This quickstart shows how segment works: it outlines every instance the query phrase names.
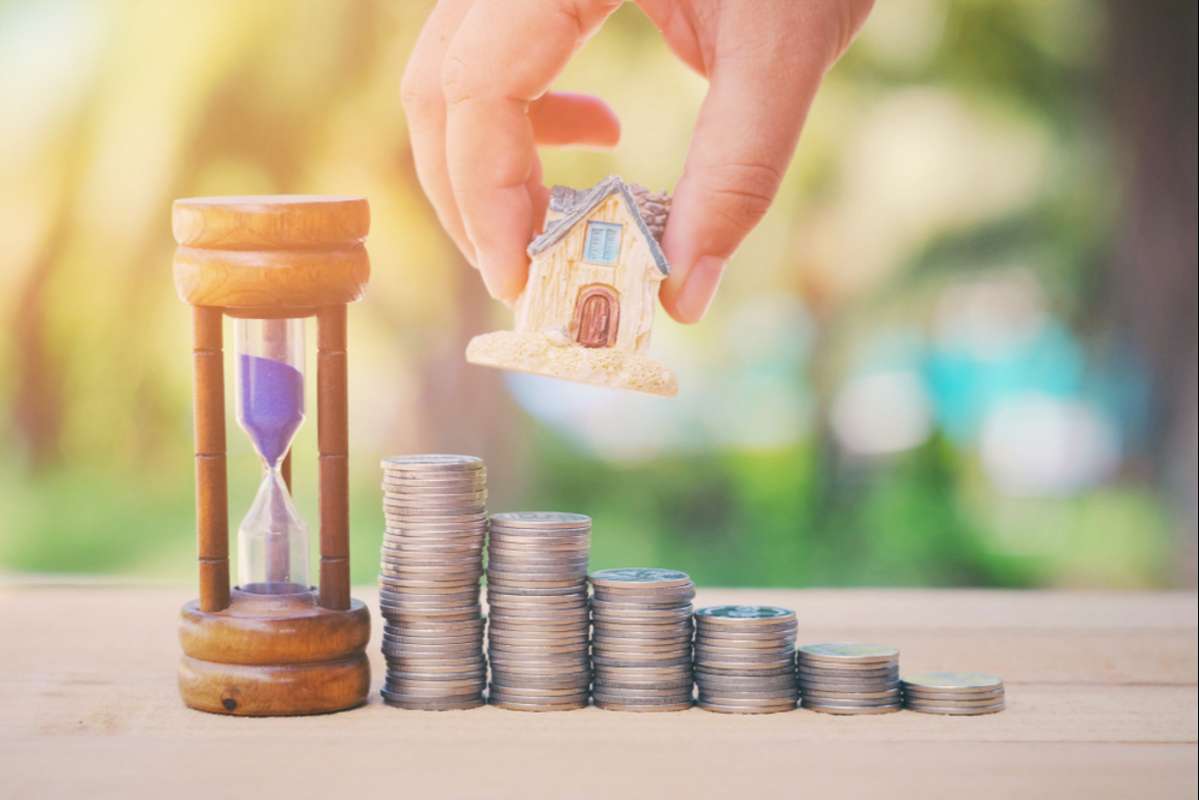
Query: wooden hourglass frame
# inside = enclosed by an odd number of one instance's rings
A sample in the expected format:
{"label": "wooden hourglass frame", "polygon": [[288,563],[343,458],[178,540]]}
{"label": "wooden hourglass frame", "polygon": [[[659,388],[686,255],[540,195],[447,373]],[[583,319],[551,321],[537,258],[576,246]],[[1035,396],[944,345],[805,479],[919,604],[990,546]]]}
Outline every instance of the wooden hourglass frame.
{"label": "wooden hourglass frame", "polygon": [[[178,295],[194,309],[194,409],[199,598],[183,606],[180,635],[183,652],[179,673],[179,687],[185,704],[204,711],[251,716],[326,713],[356,706],[366,701],[370,677],[365,648],[369,638],[369,610],[349,595],[349,551],[346,305],[360,298],[370,273],[364,241],[369,229],[369,208],[365,198],[306,196],[184,198],[174,202],[172,220],[177,248],[172,266]],[[288,594],[253,593],[230,585],[223,335],[224,316],[258,319],[316,318],[320,545],[319,588]],[[290,451],[282,465],[290,489]]]}

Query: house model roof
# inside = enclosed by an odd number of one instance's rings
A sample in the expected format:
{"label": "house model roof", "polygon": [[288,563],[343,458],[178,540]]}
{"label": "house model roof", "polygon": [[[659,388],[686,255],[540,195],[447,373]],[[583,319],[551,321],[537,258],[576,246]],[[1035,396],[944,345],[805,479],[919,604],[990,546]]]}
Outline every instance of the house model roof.
{"label": "house model roof", "polygon": [[654,195],[636,184],[626,184],[620,177],[613,175],[604,179],[589,189],[577,190],[562,186],[552,187],[549,208],[563,216],[548,223],[543,233],[532,240],[527,249],[529,255],[534,256],[555,245],[598,204],[614,193],[619,193],[642,235],[658,269],[664,275],[669,275],[670,268],[659,242],[669,210],[669,196]]}

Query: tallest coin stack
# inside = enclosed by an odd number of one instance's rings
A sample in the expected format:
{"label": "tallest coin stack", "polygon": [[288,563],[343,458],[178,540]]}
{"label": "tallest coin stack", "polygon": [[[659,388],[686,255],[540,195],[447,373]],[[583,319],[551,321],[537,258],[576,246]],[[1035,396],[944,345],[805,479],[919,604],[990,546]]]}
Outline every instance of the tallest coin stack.
{"label": "tallest coin stack", "polygon": [[382,649],[388,666],[382,695],[388,704],[409,709],[440,710],[470,708],[482,705],[487,670],[482,647],[484,625],[479,598],[483,548],[486,531],[486,472],[481,458],[453,455],[416,455],[387,458],[382,461],[385,522],[386,526],[381,551],[380,608],[384,623]]}

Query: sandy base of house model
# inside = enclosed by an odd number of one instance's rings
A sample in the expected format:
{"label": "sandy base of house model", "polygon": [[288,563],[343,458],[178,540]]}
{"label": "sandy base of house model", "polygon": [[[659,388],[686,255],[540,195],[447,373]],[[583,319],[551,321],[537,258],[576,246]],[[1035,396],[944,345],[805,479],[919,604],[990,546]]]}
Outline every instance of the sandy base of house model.
{"label": "sandy base of house model", "polygon": [[678,390],[677,381],[673,372],[663,365],[640,354],[621,350],[555,344],[543,334],[499,331],[475,336],[466,349],[466,360],[475,364],[548,376],[595,385],[634,390],[664,396],[674,396]]}

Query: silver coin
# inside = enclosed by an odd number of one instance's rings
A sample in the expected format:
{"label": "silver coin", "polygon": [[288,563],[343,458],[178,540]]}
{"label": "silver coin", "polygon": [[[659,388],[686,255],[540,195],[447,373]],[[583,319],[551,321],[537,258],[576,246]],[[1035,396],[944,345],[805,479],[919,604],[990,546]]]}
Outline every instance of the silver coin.
{"label": "silver coin", "polygon": [[803,693],[810,694],[822,694],[827,693],[845,695],[890,691],[899,688],[897,683],[887,684],[883,683],[870,685],[850,685],[814,684],[801,681],[797,684]]}
{"label": "silver coin", "polygon": [[848,699],[861,699],[865,700],[872,699],[876,700],[897,698],[901,695],[897,688],[882,690],[854,692],[819,690],[813,689],[803,691],[804,697],[810,697],[816,700],[829,700],[841,698]]}
{"label": "silver coin", "polygon": [[913,689],[945,691],[984,690],[997,689],[1003,686],[1002,679],[994,675],[975,672],[925,672],[912,675],[905,675],[903,679],[906,686]]}
{"label": "silver coin", "polygon": [[594,652],[598,655],[621,657],[632,655],[654,658],[672,657],[691,659],[692,654],[690,649],[686,644],[670,643],[663,645],[655,645],[647,644],[618,646],[603,642],[597,644],[592,637],[592,645]]}
{"label": "silver coin", "polygon": [[683,572],[676,570],[656,568],[633,567],[598,570],[590,575],[592,584],[598,586],[621,586],[631,584],[641,586],[649,585],[666,588],[686,585],[692,583],[690,576]]}
{"label": "silver coin", "polygon": [[508,540],[501,536],[495,535],[493,530],[493,535],[488,537],[487,552],[498,557],[518,559],[551,559],[584,557],[589,551],[591,542],[583,537],[574,537],[574,539],[549,541],[540,536],[535,542]]}
{"label": "silver coin", "polygon": [[900,683],[906,697],[919,701],[936,702],[954,702],[967,699],[974,700],[1002,700],[1005,696],[1004,689],[982,690],[967,692],[936,692],[914,691]]}
{"label": "silver coin", "polygon": [[522,703],[505,700],[491,700],[489,704],[509,710],[533,712],[551,712],[575,710],[587,707],[588,703],[584,700],[558,704],[544,703]]}
{"label": "silver coin", "polygon": [[670,620],[675,618],[688,619],[692,612],[692,605],[686,602],[672,605],[650,605],[638,603],[616,602],[593,598],[592,606],[597,612],[614,616],[640,616]]}
{"label": "silver coin", "polygon": [[540,707],[569,705],[573,707],[586,705],[589,695],[588,691],[576,692],[569,694],[549,694],[537,692],[514,692],[506,690],[500,687],[492,686],[489,695],[489,702],[493,705],[502,706],[508,704],[526,704],[535,705]]}
{"label": "silver coin", "polygon": [[734,677],[750,677],[784,675],[793,674],[793,670],[788,667],[778,668],[747,670],[740,668],[730,668],[718,667],[696,661],[694,668],[698,681],[701,675],[708,675]]}
{"label": "silver coin", "polygon": [[707,647],[725,649],[735,649],[741,651],[757,651],[790,649],[794,646],[789,641],[772,638],[765,638],[754,640],[714,638],[704,635],[697,635],[694,643]]}
{"label": "silver coin", "polygon": [[546,511],[526,511],[522,512],[501,512],[492,515],[492,522],[504,526],[527,528],[543,528],[591,526],[591,518],[585,515],[575,513]]}
{"label": "silver coin", "polygon": [[983,706],[1005,702],[1005,696],[975,697],[950,699],[936,698],[923,698],[905,693],[905,699],[909,704],[918,705],[947,706],[957,706],[966,707]]}
{"label": "silver coin", "polygon": [[859,706],[816,704],[801,700],[801,706],[806,709],[823,713],[838,715],[866,715],[892,713],[902,710],[899,704],[879,706]]}
{"label": "silver coin", "polygon": [[678,705],[692,700],[690,693],[679,693],[663,695],[647,694],[635,694],[617,693],[601,690],[592,690],[592,696],[597,704],[606,703],[621,705],[649,706],[666,705]]}
{"label": "silver coin", "polygon": [[901,705],[898,696],[886,698],[866,698],[862,699],[850,698],[846,696],[836,697],[817,696],[809,693],[802,693],[805,705],[809,707],[814,707],[818,706],[823,708],[834,707],[840,708],[879,707],[889,707]]}
{"label": "silver coin", "polygon": [[881,645],[857,643],[818,643],[803,645],[797,648],[801,659],[838,664],[851,663],[855,664],[878,663],[892,663],[898,659],[899,651],[892,647]]}
{"label": "silver coin", "polygon": [[644,646],[649,647],[675,647],[690,652],[691,641],[685,632],[664,628],[660,635],[654,632],[623,630],[615,632],[602,625],[593,626],[593,641],[602,647],[623,648]]}
{"label": "silver coin", "polygon": [[727,621],[752,623],[757,622],[778,623],[795,619],[795,612],[789,609],[770,606],[746,605],[724,605],[722,606],[712,606],[699,609],[695,612],[697,618],[708,622]]}
{"label": "silver coin", "polygon": [[631,689],[666,692],[680,692],[685,689],[689,691],[694,685],[689,675],[682,675],[663,680],[626,680],[620,670],[604,670],[600,669],[595,671],[593,682],[596,687],[606,687],[612,690]]}
{"label": "silver coin", "polygon": [[1006,704],[1002,701],[988,705],[960,706],[905,703],[905,708],[922,713],[945,715],[958,715],[962,716],[992,714],[1005,710]]}
{"label": "silver coin", "polygon": [[796,667],[799,673],[818,679],[849,680],[871,680],[883,678],[898,678],[899,672],[897,667],[886,668],[879,670],[836,670],[811,668],[806,662],[802,662]]}
{"label": "silver coin", "polygon": [[616,703],[605,701],[599,701],[595,702],[596,707],[607,711],[622,712],[649,713],[660,712],[658,713],[684,711],[691,709],[692,703],[690,699],[675,705],[647,705],[623,703]]}
{"label": "silver coin", "polygon": [[454,469],[478,469],[484,466],[482,459],[474,456],[454,454],[410,454],[385,457],[381,461],[381,466],[384,470],[411,471]]}
{"label": "silver coin", "polygon": [[700,708],[706,711],[733,714],[765,714],[789,712],[795,710],[795,704],[781,703],[777,706],[761,707],[747,707],[724,704],[717,702],[700,700],[695,703]]}
{"label": "silver coin", "polygon": [[554,675],[530,675],[526,673],[498,670],[493,669],[491,676],[492,685],[499,684],[510,688],[517,687],[527,687],[533,689],[547,689],[554,688],[573,689],[584,691],[590,686],[591,678],[589,674],[581,676],[577,675],[558,676]]}

